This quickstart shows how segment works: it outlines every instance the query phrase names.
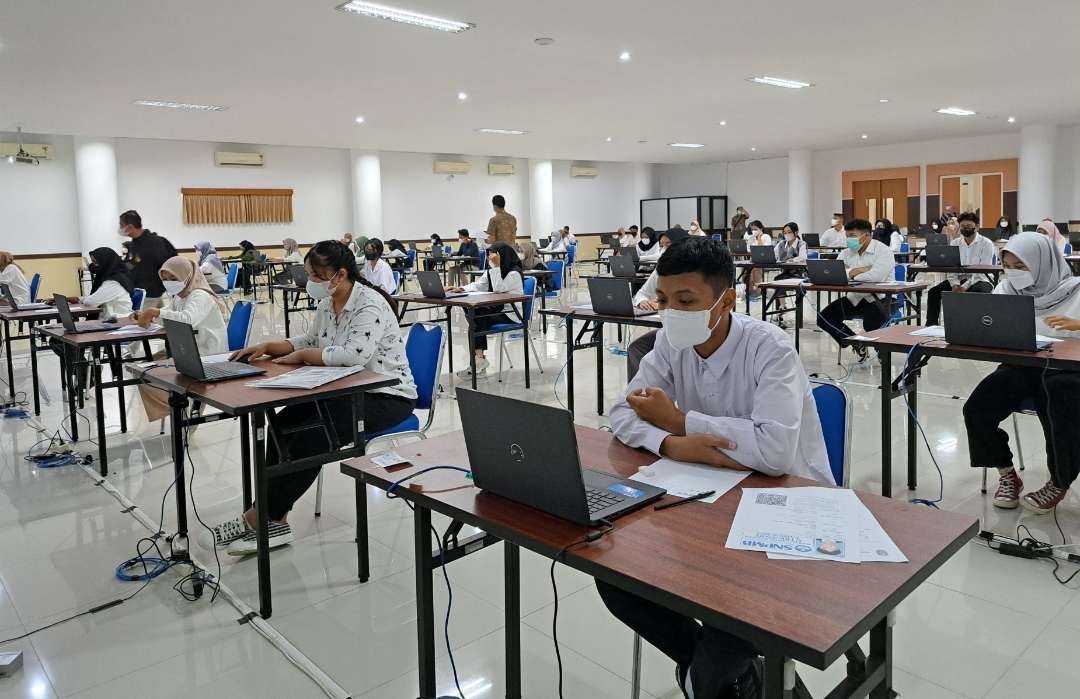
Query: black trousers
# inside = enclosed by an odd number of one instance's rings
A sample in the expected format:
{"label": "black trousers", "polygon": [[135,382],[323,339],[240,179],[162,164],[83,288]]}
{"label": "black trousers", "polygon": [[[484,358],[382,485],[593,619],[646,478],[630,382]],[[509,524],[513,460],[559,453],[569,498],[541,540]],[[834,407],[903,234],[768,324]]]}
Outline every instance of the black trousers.
{"label": "black trousers", "polygon": [[757,654],[752,644],[724,631],[700,624],[695,620],[597,579],[596,587],[605,605],[613,615],[670,658],[685,671],[693,663],[706,662],[721,686],[729,685],[742,675]]}
{"label": "black trousers", "polygon": [[868,331],[878,329],[884,325],[888,318],[888,313],[883,304],[870,298],[865,298],[854,304],[845,295],[828,305],[818,313],[817,322],[818,326],[832,337],[838,341],[855,333],[844,322],[849,319],[861,317],[863,322],[863,327]]}
{"label": "black trousers", "polygon": [[1080,472],[1080,403],[1080,372],[1046,371],[1042,368],[1002,365],[978,384],[963,407],[972,467],[1008,468],[1013,466],[1008,433],[999,426],[1026,401],[1032,401],[1043,428],[1047,455],[1047,462],[1053,483],[1060,488],[1068,489]]}
{"label": "black trousers", "polygon": [[[953,289],[952,283],[947,279],[939,284],[932,287],[928,290],[927,313],[927,325],[935,325],[939,324],[942,301],[942,294]],[[994,287],[987,281],[979,281],[972,284],[965,293],[991,293]]]}
{"label": "black trousers", "polygon": [[[512,318],[499,307],[490,307],[488,308],[477,308],[475,313],[474,322],[475,332],[486,332],[494,325],[519,322],[514,318]],[[475,337],[475,349],[480,350],[486,350],[488,346],[488,337],[485,335]]]}
{"label": "black trousers", "polygon": [[[394,426],[406,419],[414,410],[415,400],[379,393],[369,393],[364,396],[364,430],[369,433],[379,432]],[[268,515],[271,520],[281,520],[318,477],[321,466],[273,478],[269,485]],[[304,430],[281,438],[286,441],[290,459],[298,459],[330,452],[332,448],[322,428]],[[339,444],[350,444],[353,440],[352,408],[350,396],[319,401],[323,411],[332,421],[331,428]],[[274,429],[290,428],[305,424],[319,424],[318,413],[310,402],[285,407],[270,418]],[[272,438],[268,443],[266,463],[272,465],[280,463],[281,457]]]}

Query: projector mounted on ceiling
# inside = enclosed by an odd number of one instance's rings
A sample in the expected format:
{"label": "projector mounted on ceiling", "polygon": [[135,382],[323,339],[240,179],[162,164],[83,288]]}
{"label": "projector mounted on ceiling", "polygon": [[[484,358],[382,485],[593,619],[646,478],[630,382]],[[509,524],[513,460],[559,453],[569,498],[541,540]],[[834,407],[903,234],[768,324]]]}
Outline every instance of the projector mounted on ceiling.
{"label": "projector mounted on ceiling", "polygon": [[30,155],[24,148],[22,141],[21,127],[17,127],[18,147],[18,151],[14,154],[8,156],[8,162],[14,164],[20,164],[37,165],[41,162],[38,157]]}

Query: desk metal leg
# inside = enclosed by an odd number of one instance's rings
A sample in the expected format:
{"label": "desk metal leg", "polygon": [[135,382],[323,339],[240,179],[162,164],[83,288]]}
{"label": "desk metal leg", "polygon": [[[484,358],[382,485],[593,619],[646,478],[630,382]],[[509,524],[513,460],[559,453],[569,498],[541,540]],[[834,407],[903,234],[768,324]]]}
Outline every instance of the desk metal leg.
{"label": "desk metal leg", "polygon": [[597,396],[597,412],[599,416],[604,414],[604,325],[602,322],[594,322],[594,335],[597,339],[596,344],[597,358],[596,356],[597,370],[596,382]]}
{"label": "desk metal leg", "polygon": [[572,313],[565,316],[566,340],[566,381],[567,399],[566,403],[571,416],[573,416],[575,407],[574,400],[574,355],[575,351],[574,324],[574,316]]}
{"label": "desk metal leg", "polygon": [[[467,324],[468,346],[469,356],[471,371],[471,388],[476,391],[477,385],[476,367],[475,334],[475,313],[474,309],[468,308],[463,308]],[[448,307],[448,315],[450,312],[450,307]]]}
{"label": "desk metal leg", "polygon": [[237,417],[240,425],[240,444],[242,479],[242,490],[243,508],[245,512],[251,508],[253,502],[252,493],[251,466],[251,448],[249,415],[242,414]]}
{"label": "desk metal leg", "polygon": [[504,610],[505,634],[505,664],[506,686],[505,696],[509,699],[520,699],[521,695],[520,621],[520,571],[519,546],[503,540],[504,554],[504,564],[505,606]]}
{"label": "desk metal leg", "polygon": [[909,410],[905,411],[907,415],[907,488],[913,492],[917,487],[917,448],[916,433],[918,428],[917,423],[917,378],[913,373],[908,379],[908,385],[906,399]]}
{"label": "desk metal leg", "polygon": [[[545,313],[541,313],[541,318],[542,330],[546,338],[547,328],[547,316]],[[541,303],[541,307],[542,311],[546,309],[546,292],[541,291],[539,295]]]}
{"label": "desk metal leg", "polygon": [[436,699],[436,678],[434,624],[433,581],[432,577],[433,563],[431,548],[431,511],[417,503],[414,509],[414,557],[416,605],[418,679],[419,699]]}
{"label": "desk metal leg", "polygon": [[872,673],[874,667],[879,665],[883,666],[884,676],[881,682],[870,691],[868,699],[891,699],[896,696],[892,689],[892,667],[893,663],[892,642],[892,630],[891,623],[895,612],[890,612],[888,616],[872,628],[870,632],[870,655],[868,659],[868,667]]}
{"label": "desk metal leg", "polygon": [[452,383],[454,379],[454,372],[452,332],[452,307],[448,306],[446,308],[447,340],[446,345],[447,349],[448,369]]}
{"label": "desk metal leg", "polygon": [[119,345],[109,345],[106,349],[109,362],[110,370],[117,389],[118,409],[121,433],[127,433],[126,399],[125,392],[123,366],[121,358],[122,351]]}
{"label": "desk metal leg", "polygon": [[[187,400],[184,394],[169,393],[169,401],[171,416],[171,437],[174,466],[174,489],[176,493],[177,521],[178,537],[188,540],[186,500],[186,493],[185,464],[183,412],[187,405]],[[189,547],[185,546],[183,550],[187,551]]]}
{"label": "desk metal leg", "polygon": [[77,417],[76,394],[79,390],[77,375],[76,354],[67,344],[63,343],[63,352],[66,357],[62,367],[63,371],[63,378],[67,391],[71,439],[75,442],[79,442]]}
{"label": "desk metal leg", "polygon": [[[793,666],[789,669],[790,661],[782,656],[767,656],[765,659],[763,695],[764,699],[794,699],[794,671]],[[791,676],[791,687],[787,686],[786,675],[790,672]]]}
{"label": "desk metal leg", "polygon": [[805,291],[798,289],[795,295],[795,316],[794,345],[798,355],[800,352],[800,336],[804,318],[803,303],[805,296]]}
{"label": "desk metal leg", "polygon": [[289,318],[290,314],[289,303],[289,292],[283,290],[282,294],[283,300],[284,324],[286,337],[290,337],[290,322]]}
{"label": "desk metal leg", "polygon": [[104,396],[102,388],[102,376],[100,356],[100,348],[94,347],[92,351],[92,360],[94,381],[96,422],[99,457],[99,471],[102,477],[108,476],[108,466],[107,447],[105,433],[105,415]]}
{"label": "desk metal leg", "polygon": [[[366,491],[364,483],[359,479],[355,480],[355,493],[356,535],[358,559],[358,576],[363,583],[369,579],[370,569],[368,541],[368,529]],[[354,428],[353,441],[355,446],[360,449],[363,454],[366,450],[364,412],[365,393],[357,392],[351,395],[351,404]]]}
{"label": "desk metal leg", "polygon": [[891,468],[892,464],[891,433],[891,352],[879,350],[879,357],[881,368],[881,437],[882,451],[881,458],[882,496],[891,497]]}
{"label": "desk metal leg", "polygon": [[266,473],[266,417],[264,411],[256,410],[251,416],[254,433],[254,475],[257,522],[256,538],[257,546],[257,559],[260,614],[264,619],[270,618],[272,614],[271,585],[269,559],[268,525],[269,479]]}
{"label": "desk metal leg", "polygon": [[41,414],[38,370],[37,353],[37,345],[31,332],[30,349],[30,353],[32,376],[32,386],[34,409],[35,416]]}
{"label": "desk metal leg", "polygon": [[[9,392],[11,400],[15,401],[15,392],[13,370],[12,345],[10,321],[4,320],[4,332],[5,350],[7,365],[7,371]],[[33,331],[31,326],[30,334],[32,344]]]}

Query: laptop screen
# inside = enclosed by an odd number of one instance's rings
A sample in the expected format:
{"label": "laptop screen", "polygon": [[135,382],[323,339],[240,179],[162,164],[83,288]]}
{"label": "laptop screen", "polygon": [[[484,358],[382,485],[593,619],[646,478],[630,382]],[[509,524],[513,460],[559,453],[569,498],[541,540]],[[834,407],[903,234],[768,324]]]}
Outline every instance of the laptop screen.
{"label": "laptop screen", "polygon": [[168,319],[162,319],[170,349],[177,371],[185,376],[201,380],[205,378],[200,352],[196,341],[194,329],[190,324]]}

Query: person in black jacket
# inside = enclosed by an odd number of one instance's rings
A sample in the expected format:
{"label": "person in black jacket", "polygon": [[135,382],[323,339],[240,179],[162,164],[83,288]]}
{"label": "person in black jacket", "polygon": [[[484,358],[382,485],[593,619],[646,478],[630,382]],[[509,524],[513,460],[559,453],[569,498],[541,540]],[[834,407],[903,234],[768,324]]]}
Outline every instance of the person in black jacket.
{"label": "person in black jacket", "polygon": [[119,216],[119,234],[130,239],[124,242],[128,252],[128,260],[132,273],[134,286],[145,290],[144,308],[157,308],[161,306],[165,290],[158,273],[165,261],[177,255],[176,249],[167,239],[143,227],[140,215],[134,210],[127,210]]}
{"label": "person in black jacket", "polygon": [[452,284],[457,285],[462,285],[465,281],[462,272],[466,269],[475,269],[479,260],[479,249],[477,243],[471,239],[468,229],[459,229],[458,234],[459,246],[455,254],[456,256],[477,258],[476,262],[461,262],[451,267]]}

